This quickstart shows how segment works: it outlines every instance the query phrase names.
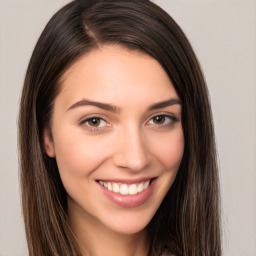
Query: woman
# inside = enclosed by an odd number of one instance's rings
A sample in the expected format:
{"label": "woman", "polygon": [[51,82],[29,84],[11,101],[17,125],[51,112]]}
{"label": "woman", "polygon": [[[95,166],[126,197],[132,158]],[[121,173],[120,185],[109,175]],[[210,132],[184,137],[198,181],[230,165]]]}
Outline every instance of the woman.
{"label": "woman", "polygon": [[221,255],[219,219],[218,177],[216,165],[213,127],[206,86],[197,60],[185,35],[169,15],[150,1],[78,0],[67,5],[54,15],[47,25],[39,39],[34,51],[27,71],[21,101],[19,121],[19,137],[23,211],[30,255],[125,255],[148,255],[152,256],[169,255]]}

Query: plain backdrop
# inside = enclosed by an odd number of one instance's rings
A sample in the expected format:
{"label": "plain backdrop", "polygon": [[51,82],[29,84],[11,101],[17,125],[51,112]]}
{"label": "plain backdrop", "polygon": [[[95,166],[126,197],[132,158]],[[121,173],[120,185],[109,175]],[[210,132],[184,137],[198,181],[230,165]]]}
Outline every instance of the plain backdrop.
{"label": "plain backdrop", "polygon": [[[214,119],[219,160],[222,204],[223,242],[225,256],[256,256],[256,109],[256,0],[155,0],[155,2],[165,9],[180,25],[190,40],[203,68],[210,92]],[[24,256],[28,255],[25,238],[21,209],[18,173],[17,140],[17,118],[19,98],[27,65],[35,44],[46,23],[55,12],[68,1],[62,0],[0,0],[0,256]]]}

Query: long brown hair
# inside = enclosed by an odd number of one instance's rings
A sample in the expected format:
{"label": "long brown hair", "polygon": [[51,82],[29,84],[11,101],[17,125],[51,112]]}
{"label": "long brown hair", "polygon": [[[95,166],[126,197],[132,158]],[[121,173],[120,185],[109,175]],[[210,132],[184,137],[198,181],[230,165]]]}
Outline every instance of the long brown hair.
{"label": "long brown hair", "polygon": [[185,141],[184,155],[176,178],[157,212],[149,224],[148,229],[151,241],[150,256],[158,256],[166,249],[177,256],[216,256],[221,255],[221,250],[219,218],[219,189],[213,126],[207,90],[200,66],[187,38],[172,18],[158,6],[147,0],[76,0],[66,5],[52,17],[42,33],[33,52],[26,74],[20,105],[19,124],[20,171],[23,211],[29,251],[31,256],[76,256],[80,255],[78,244],[67,222],[66,207],[66,192],[62,184],[55,159],[47,157],[43,149],[42,133],[44,128],[50,126],[52,110],[55,98],[59,91],[59,80],[62,75],[78,58],[101,45],[108,44],[121,45],[130,49],[137,49],[155,58],[162,66],[170,78],[182,102],[182,122]]}

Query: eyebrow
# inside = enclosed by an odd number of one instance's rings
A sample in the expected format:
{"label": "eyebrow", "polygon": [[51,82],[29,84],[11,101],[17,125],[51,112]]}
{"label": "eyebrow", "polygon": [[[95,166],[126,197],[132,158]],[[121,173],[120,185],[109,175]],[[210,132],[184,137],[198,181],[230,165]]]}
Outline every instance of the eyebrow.
{"label": "eyebrow", "polygon": [[120,111],[120,108],[117,107],[113,105],[105,103],[98,102],[87,100],[82,100],[80,101],[79,101],[72,105],[67,111],[68,111],[75,108],[83,106],[94,106],[108,111],[116,113]]}
{"label": "eyebrow", "polygon": [[[84,99],[84,100],[79,101],[74,104],[70,107],[69,107],[67,111],[68,111],[75,108],[85,106],[94,106],[108,111],[116,113],[120,112],[120,108],[111,104],[104,103],[93,101],[88,100]],[[181,101],[178,99],[173,99],[173,98],[168,100],[156,103],[149,107],[149,110],[154,110],[163,108],[174,105],[176,104],[181,105]]]}
{"label": "eyebrow", "polygon": [[173,99],[171,99],[157,103],[152,105],[149,109],[150,110],[154,110],[164,108],[169,106],[176,105],[176,104],[181,105],[181,103],[182,105],[181,100],[172,98]]}

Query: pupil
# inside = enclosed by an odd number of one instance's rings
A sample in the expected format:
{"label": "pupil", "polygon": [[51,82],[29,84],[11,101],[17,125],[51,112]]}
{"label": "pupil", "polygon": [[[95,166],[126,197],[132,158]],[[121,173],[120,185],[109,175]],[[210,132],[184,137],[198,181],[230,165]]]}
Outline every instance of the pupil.
{"label": "pupil", "polygon": [[157,116],[154,118],[155,122],[155,123],[159,124],[163,124],[165,120],[166,119],[162,116]]}
{"label": "pupil", "polygon": [[90,125],[94,126],[98,126],[99,124],[99,119],[97,118],[93,118],[89,121]]}

